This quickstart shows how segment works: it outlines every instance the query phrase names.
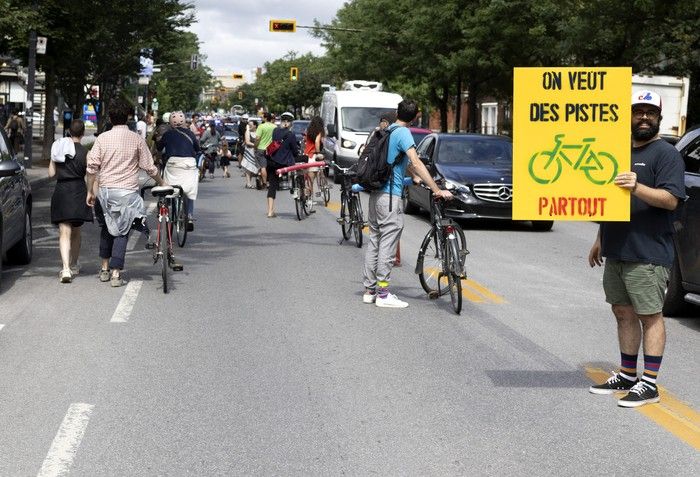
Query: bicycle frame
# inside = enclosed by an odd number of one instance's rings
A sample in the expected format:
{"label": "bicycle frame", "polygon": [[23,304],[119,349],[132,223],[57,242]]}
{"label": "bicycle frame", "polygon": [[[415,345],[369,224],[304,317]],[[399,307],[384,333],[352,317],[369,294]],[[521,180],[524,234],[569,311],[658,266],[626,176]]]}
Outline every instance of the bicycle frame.
{"label": "bicycle frame", "polygon": [[[551,153],[551,157],[544,167],[549,167],[551,163],[558,155],[569,165],[575,170],[579,169],[582,161],[590,149],[591,144],[595,142],[595,138],[583,138],[582,140],[583,144],[563,144],[561,138],[565,136],[564,134],[559,134],[555,136],[555,146]],[[577,160],[574,163],[563,150],[580,150],[581,150]]]}

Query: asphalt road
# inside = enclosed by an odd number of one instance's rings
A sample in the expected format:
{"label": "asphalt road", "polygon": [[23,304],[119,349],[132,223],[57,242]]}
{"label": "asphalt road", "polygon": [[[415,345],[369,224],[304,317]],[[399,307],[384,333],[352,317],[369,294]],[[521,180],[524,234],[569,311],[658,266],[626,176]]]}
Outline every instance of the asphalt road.
{"label": "asphalt road", "polygon": [[[59,260],[56,231],[47,223],[51,184],[35,190],[35,258],[30,267],[5,268],[0,301],[0,399],[0,475],[152,476],[217,475],[624,475],[698,475],[700,464],[700,383],[697,377],[700,318],[668,318],[668,344],[659,379],[667,393],[661,404],[634,410],[618,408],[614,397],[589,395],[587,386],[618,366],[615,323],[602,295],[602,269],[590,269],[585,261],[597,227],[588,223],[557,223],[550,233],[535,233],[525,224],[465,223],[470,254],[467,258],[470,280],[461,317],[452,313],[448,298],[428,300],[412,270],[420,241],[428,226],[425,216],[408,216],[401,249],[404,266],[393,271],[393,290],[411,305],[405,310],[381,309],[362,303],[361,273],[364,250],[339,241],[340,231],[332,205],[299,223],[288,192],[278,194],[278,219],[266,219],[264,192],[243,189],[241,177],[217,178],[200,185],[196,229],[178,255],[185,271],[171,274],[173,290],[164,296],[158,270],[138,237],[127,256],[128,287],[114,289],[96,279],[98,228],[85,225],[81,274],[70,286],[58,283]],[[123,322],[111,321],[118,309]]]}

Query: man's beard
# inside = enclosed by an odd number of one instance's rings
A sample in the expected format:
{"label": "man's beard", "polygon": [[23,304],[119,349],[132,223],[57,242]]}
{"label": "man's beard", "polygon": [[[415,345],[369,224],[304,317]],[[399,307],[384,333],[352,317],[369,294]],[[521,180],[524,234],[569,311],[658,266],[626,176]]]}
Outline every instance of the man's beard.
{"label": "man's beard", "polygon": [[[632,130],[632,135],[634,140],[639,141],[645,141],[649,140],[653,138],[658,134],[660,127],[660,121],[655,122],[653,121],[643,121],[634,126]],[[644,123],[650,127],[647,129],[639,129]]]}

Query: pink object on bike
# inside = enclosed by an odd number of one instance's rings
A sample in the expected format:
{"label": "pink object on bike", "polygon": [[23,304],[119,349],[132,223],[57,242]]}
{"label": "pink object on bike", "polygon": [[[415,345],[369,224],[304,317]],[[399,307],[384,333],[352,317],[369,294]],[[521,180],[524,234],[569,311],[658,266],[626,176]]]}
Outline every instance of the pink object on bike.
{"label": "pink object on bike", "polygon": [[276,170],[278,175],[282,175],[296,170],[305,169],[316,167],[326,167],[326,161],[317,161],[319,162],[300,163],[290,166]]}

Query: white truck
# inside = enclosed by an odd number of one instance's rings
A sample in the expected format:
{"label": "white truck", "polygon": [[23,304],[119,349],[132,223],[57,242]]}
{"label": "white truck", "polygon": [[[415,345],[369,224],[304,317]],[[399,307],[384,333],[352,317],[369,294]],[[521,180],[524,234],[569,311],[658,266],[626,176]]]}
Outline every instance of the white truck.
{"label": "white truck", "polygon": [[358,148],[366,142],[369,132],[379,125],[380,117],[385,113],[391,111],[396,112],[397,106],[402,99],[400,95],[381,91],[381,83],[362,81],[357,80],[346,82],[342,91],[331,90],[324,93],[321,106],[321,116],[328,132],[323,145],[325,158],[334,160],[342,167],[349,167],[358,162]]}
{"label": "white truck", "polygon": [[662,101],[662,114],[663,118],[660,127],[660,134],[680,138],[685,132],[687,126],[686,122],[690,83],[689,77],[681,77],[650,75],[634,74],[632,78],[633,91],[644,89],[648,89],[658,93],[661,97]]}

